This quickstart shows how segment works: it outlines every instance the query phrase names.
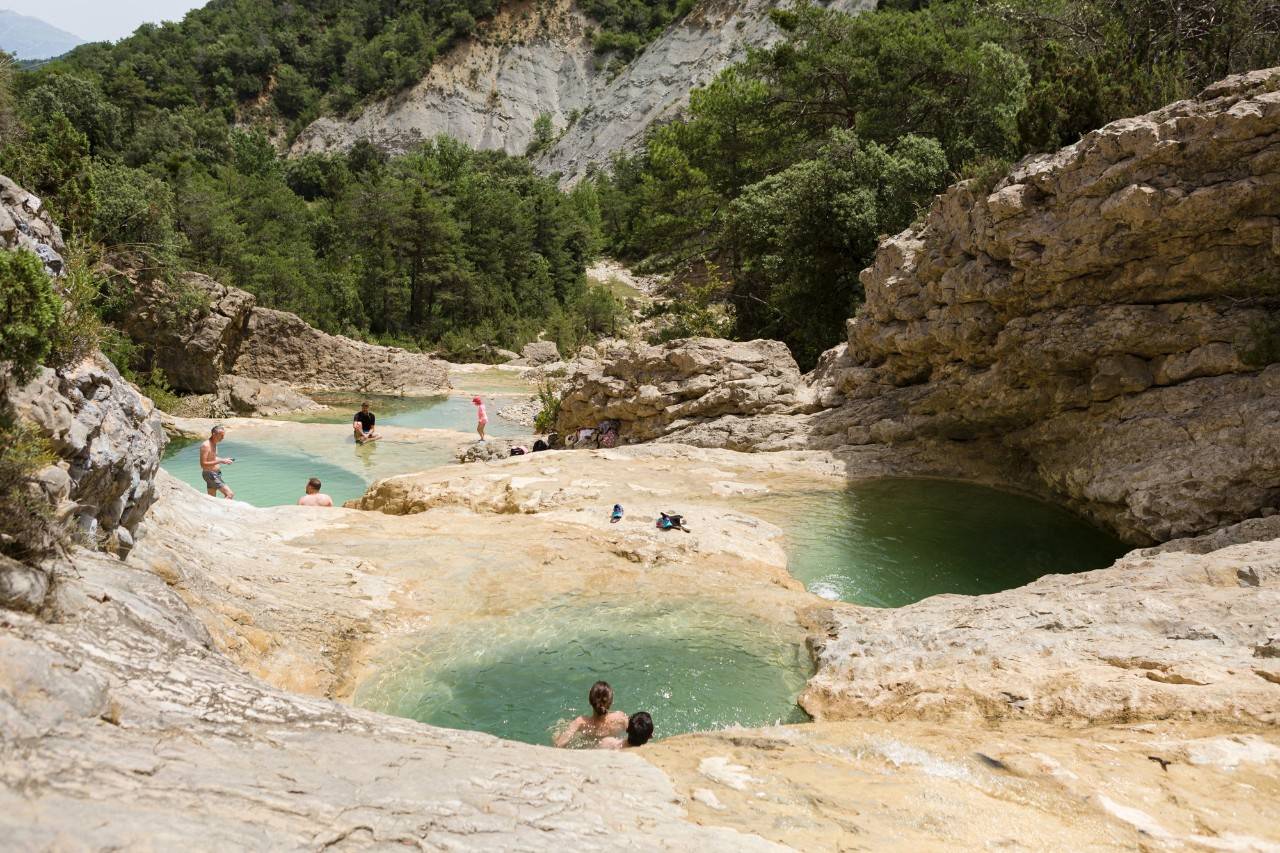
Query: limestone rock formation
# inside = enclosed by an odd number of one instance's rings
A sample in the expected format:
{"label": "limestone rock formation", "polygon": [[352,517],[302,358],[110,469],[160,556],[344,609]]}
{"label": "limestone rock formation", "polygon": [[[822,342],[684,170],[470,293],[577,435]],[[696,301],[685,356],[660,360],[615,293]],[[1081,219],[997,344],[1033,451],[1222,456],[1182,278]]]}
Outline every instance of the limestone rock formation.
{"label": "limestone rock formation", "polygon": [[258,307],[254,295],[198,274],[186,274],[182,284],[197,291],[208,302],[208,309],[180,317],[174,316],[172,295],[156,283],[139,283],[134,309],[126,323],[127,334],[154,354],[154,362],[177,389],[199,394],[217,393],[219,378],[227,374],[259,382],[315,391],[355,391],[390,394],[429,394],[449,386],[447,365],[427,355],[366,343],[316,330],[294,314]]}
{"label": "limestone rock formation", "polygon": [[13,850],[73,846],[89,849],[196,847],[206,849],[378,849],[409,844],[431,849],[514,850],[696,849],[733,851],[781,849],[761,838],[685,822],[667,777],[636,755],[558,751],[506,742],[481,734],[430,727],[276,689],[250,676],[216,649],[208,631],[160,576],[81,550],[59,569],[56,622],[5,611],[0,627],[0,835]]}
{"label": "limestone rock formation", "polygon": [[[767,46],[781,37],[767,15],[779,0],[715,0],[704,2],[660,36],[615,77],[607,71],[608,56],[597,56],[592,45],[596,24],[582,14],[570,0],[556,0],[548,5],[523,2],[505,6],[474,35],[440,58],[416,87],[369,107],[352,122],[328,117],[317,120],[297,138],[291,153],[344,150],[363,138],[396,153],[442,133],[476,148],[524,154],[534,140],[534,122],[542,115],[550,116],[557,138],[536,162],[540,171],[562,173],[569,181],[582,177],[591,166],[604,166],[613,152],[636,146],[652,123],[671,118],[686,104],[689,90],[709,82],[724,68],[743,57],[748,46]],[[875,6],[868,0],[835,0],[831,7],[853,12]]]}
{"label": "limestone rock formation", "polygon": [[521,356],[529,366],[537,367],[561,361],[559,352],[555,343],[551,341],[534,341],[525,345],[521,351]]}
{"label": "limestone rock formation", "polygon": [[1193,541],[1182,550],[1131,554],[1110,568],[1074,575],[1050,575],[1017,590],[977,597],[941,595],[898,609],[838,608],[814,614],[820,632],[813,648],[820,667],[800,702],[820,719],[879,718],[998,720],[1013,719],[1053,720],[1072,725],[1175,718],[1251,722],[1264,725],[1280,724],[1280,668],[1256,653],[1277,629],[1273,613],[1280,612],[1280,539],[1229,546],[1200,555]]}
{"label": "limestone rock formation", "polygon": [[[562,401],[557,427],[563,435],[609,418],[622,421],[621,437],[624,442],[643,441],[668,435],[683,436],[696,429],[713,432],[722,428],[728,436],[740,425],[753,430],[755,426],[732,419],[789,414],[812,408],[815,401],[786,345],[775,341],[732,342],[707,338],[693,338],[657,345],[609,340],[595,349],[587,349],[569,366],[562,388]],[[735,442],[728,437],[720,444],[709,438],[705,444],[733,447]]]}
{"label": "limestone rock formation", "polygon": [[829,356],[823,374],[834,381],[819,395],[845,404],[816,420],[831,445],[918,440],[952,442],[959,452],[974,438],[993,438],[1052,492],[1139,542],[1206,532],[1280,505],[1280,272],[1280,68],[1233,77],[1151,114],[1112,123],[1057,153],[1029,158],[987,193],[968,181],[941,195],[920,224],[882,244],[871,267],[862,273],[867,303],[849,326],[846,350]]}
{"label": "limestone rock formation", "polygon": [[[45,368],[24,387],[11,387],[11,376],[0,372],[0,401],[6,401],[19,419],[33,424],[50,443],[58,461],[39,471],[27,487],[39,491],[54,508],[56,519],[77,528],[84,540],[125,557],[132,548],[140,521],[154,500],[153,481],[166,440],[155,407],[125,380],[99,352],[72,367],[58,372]],[[63,273],[65,246],[59,230],[38,198],[0,175],[0,251],[28,250],[41,258],[48,273],[56,278]],[[52,585],[48,567],[0,560],[0,606],[34,610],[42,606]],[[53,543],[29,541],[26,545],[38,554]]]}
{"label": "limestone rock formation", "polygon": [[25,249],[37,255],[44,262],[46,271],[55,276],[61,274],[64,265],[63,256],[65,248],[60,231],[50,218],[41,200],[4,176],[0,174],[0,249],[9,250]]}
{"label": "limestone rock formation", "polygon": [[50,441],[60,461],[38,477],[65,517],[73,518],[88,541],[103,543],[109,550],[125,556],[133,546],[136,530],[154,499],[154,479],[166,441],[158,413],[153,404],[122,378],[109,361],[99,354],[60,374],[46,368],[30,383],[8,394],[18,416],[33,422]]}
{"label": "limestone rock formation", "polygon": [[216,392],[219,378],[232,370],[245,339],[245,329],[256,304],[256,297],[242,290],[226,286],[204,275],[190,272],[182,277],[182,285],[191,289],[207,301],[208,309],[188,318],[175,316],[171,295],[162,284],[154,282],[138,282],[134,307],[124,319],[124,331],[136,341],[145,345],[153,355],[153,364],[163,370],[168,381],[179,390],[200,394]]}
{"label": "limestone rock formation", "polygon": [[325,407],[285,385],[274,383],[264,383],[246,376],[224,375],[218,381],[218,399],[231,415],[245,417],[271,417],[300,412],[319,410]]}

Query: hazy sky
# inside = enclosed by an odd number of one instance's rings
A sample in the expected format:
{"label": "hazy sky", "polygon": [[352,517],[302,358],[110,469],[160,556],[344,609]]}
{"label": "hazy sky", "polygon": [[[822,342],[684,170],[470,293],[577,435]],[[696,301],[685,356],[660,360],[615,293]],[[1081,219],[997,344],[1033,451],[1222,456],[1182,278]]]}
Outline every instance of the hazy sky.
{"label": "hazy sky", "polygon": [[6,8],[19,13],[36,17],[89,41],[116,40],[130,34],[142,23],[166,20],[179,20],[191,9],[204,5],[207,0],[0,0],[0,9]]}

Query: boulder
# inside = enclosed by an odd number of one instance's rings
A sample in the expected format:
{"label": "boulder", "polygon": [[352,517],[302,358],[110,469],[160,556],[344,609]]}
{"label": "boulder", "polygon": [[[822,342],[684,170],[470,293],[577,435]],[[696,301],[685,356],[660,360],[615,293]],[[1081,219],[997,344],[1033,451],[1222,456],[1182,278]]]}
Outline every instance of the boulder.
{"label": "boulder", "polygon": [[[697,433],[715,432],[717,418],[791,414],[812,410],[815,400],[786,345],[776,341],[733,342],[708,338],[691,338],[655,345],[615,340],[585,352],[568,365],[557,428],[562,435],[610,419],[621,421],[621,438],[626,442],[650,440],[678,432],[692,435],[694,426],[703,425]],[[746,446],[741,443],[718,444],[712,437],[697,441],[715,446]]]}
{"label": "boulder", "polygon": [[167,379],[176,389],[193,394],[206,394],[216,392],[219,378],[231,370],[243,344],[245,329],[256,306],[256,298],[245,291],[223,285],[209,277],[195,273],[186,273],[180,283],[201,296],[208,306],[185,315],[178,315],[173,304],[174,296],[160,281],[139,282],[136,286],[134,307],[124,321],[123,328],[130,337],[146,346],[152,354],[154,366],[163,370]]}
{"label": "boulder", "polygon": [[62,511],[75,520],[84,537],[123,557],[132,549],[138,526],[155,498],[153,483],[166,441],[157,408],[120,375],[107,359],[99,354],[60,374],[45,368],[35,380],[8,394],[18,416],[34,424],[50,442],[61,462],[42,471],[36,478],[49,496],[67,504]]}
{"label": "boulder", "polygon": [[4,176],[0,174],[0,249],[11,250],[27,250],[40,258],[49,274],[55,276],[61,275],[64,267],[63,256],[66,250],[61,233],[49,216],[41,200]]}
{"label": "boulder", "polygon": [[319,410],[325,408],[313,400],[284,385],[272,383],[265,383],[243,376],[225,375],[218,380],[218,402],[232,415],[244,417],[271,417],[300,412]]}
{"label": "boulder", "polygon": [[490,439],[483,441],[477,441],[460,449],[457,454],[457,458],[460,463],[486,462],[510,457],[511,442],[494,439]]}
{"label": "boulder", "polygon": [[264,383],[289,386],[302,390],[424,395],[449,387],[447,365],[429,355],[370,344],[316,330],[295,314],[258,307],[254,295],[220,283],[204,275],[189,273],[182,278],[182,286],[193,290],[209,307],[178,315],[174,306],[175,294],[157,282],[138,283],[134,307],[124,329],[138,343],[146,347],[176,389],[200,395],[218,392],[220,377],[230,374]]}
{"label": "boulder", "polygon": [[550,341],[535,341],[527,344],[521,349],[521,356],[529,366],[536,367],[560,361],[559,351],[555,343]]}

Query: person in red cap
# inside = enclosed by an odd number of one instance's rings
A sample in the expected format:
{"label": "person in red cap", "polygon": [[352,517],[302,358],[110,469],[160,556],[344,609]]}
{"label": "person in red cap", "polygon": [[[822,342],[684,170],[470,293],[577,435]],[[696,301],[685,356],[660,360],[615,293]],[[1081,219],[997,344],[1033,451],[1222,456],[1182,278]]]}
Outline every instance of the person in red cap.
{"label": "person in red cap", "polygon": [[477,431],[481,441],[485,441],[485,430],[488,420],[484,405],[480,397],[476,395],[472,401],[477,408]]}

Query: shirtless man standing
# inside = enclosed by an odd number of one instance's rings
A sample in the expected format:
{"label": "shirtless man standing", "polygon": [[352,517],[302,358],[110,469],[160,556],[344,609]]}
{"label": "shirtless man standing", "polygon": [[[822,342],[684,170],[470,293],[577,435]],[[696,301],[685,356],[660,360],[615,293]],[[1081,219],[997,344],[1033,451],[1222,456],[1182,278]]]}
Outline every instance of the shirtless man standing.
{"label": "shirtless man standing", "polygon": [[300,497],[296,504],[301,506],[324,507],[333,507],[332,499],[326,494],[320,492],[322,485],[321,481],[315,477],[309,479],[306,485],[304,496]]}
{"label": "shirtless man standing", "polygon": [[370,410],[370,403],[366,401],[362,403],[360,411],[355,414],[353,420],[353,429],[356,443],[361,444],[377,440],[382,436],[374,430],[376,420],[375,416]]}
{"label": "shirtless man standing", "polygon": [[216,452],[217,444],[222,441],[225,436],[225,430],[221,425],[217,425],[212,428],[210,437],[200,445],[199,458],[203,479],[207,487],[208,496],[216,496],[220,491],[228,501],[234,498],[234,493],[231,489],[223,480],[220,468],[221,464],[234,464],[234,458],[219,458]]}

